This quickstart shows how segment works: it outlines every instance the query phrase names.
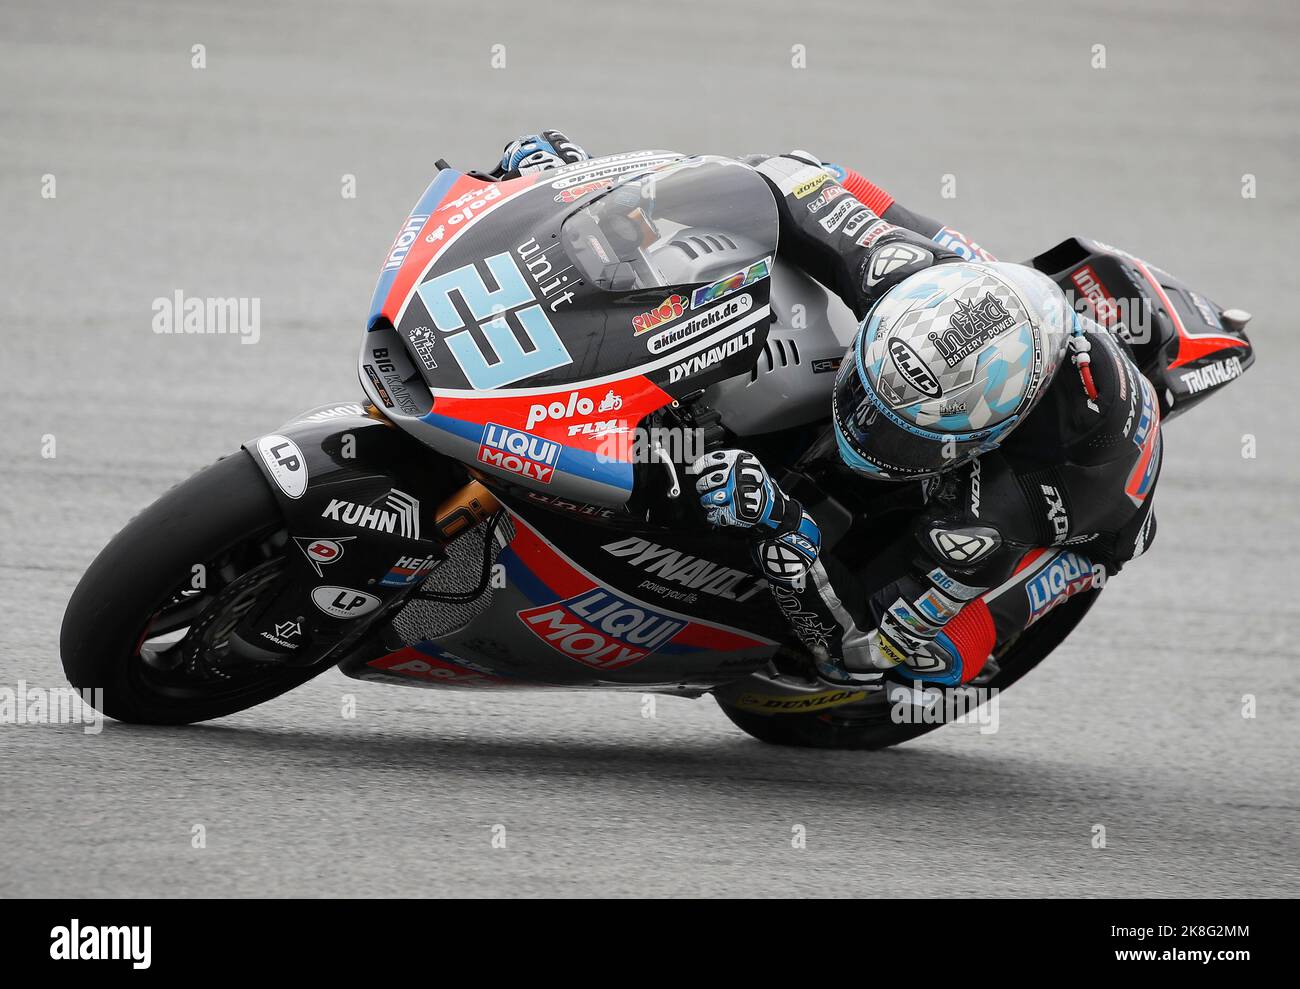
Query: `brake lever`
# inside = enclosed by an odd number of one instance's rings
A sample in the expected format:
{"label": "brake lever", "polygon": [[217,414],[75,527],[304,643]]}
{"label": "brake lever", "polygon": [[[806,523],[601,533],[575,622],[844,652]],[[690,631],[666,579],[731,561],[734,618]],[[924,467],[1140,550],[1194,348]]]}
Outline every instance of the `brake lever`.
{"label": "brake lever", "polygon": [[675,465],[670,455],[656,437],[654,441],[653,452],[655,459],[663,463],[671,479],[671,485],[667,493],[668,499],[677,499],[682,492]]}

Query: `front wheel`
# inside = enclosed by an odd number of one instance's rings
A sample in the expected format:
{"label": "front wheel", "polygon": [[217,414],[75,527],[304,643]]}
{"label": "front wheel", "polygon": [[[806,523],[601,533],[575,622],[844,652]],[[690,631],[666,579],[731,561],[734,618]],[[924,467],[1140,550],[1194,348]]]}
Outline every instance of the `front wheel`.
{"label": "front wheel", "polygon": [[[718,699],[719,706],[730,720],[744,731],[764,742],[788,746],[844,749],[881,749],[910,740],[939,727],[939,723],[919,724],[895,723],[891,715],[892,704],[880,694],[872,699],[832,709],[822,713],[760,715],[729,705]],[[1026,674],[1055,649],[1073,630],[1097,598],[1099,591],[1091,591],[1067,600],[999,650],[989,662],[990,675],[981,675],[971,686],[1002,690]]]}
{"label": "front wheel", "polygon": [[276,595],[284,572],[288,539],[276,502],[250,457],[243,450],[208,467],[178,485],[130,521],[97,556],[74,591],[63,618],[60,645],[65,673],[74,688],[103,690],[95,705],[106,715],[127,723],[186,724],[232,714],[280,695],[334,665],[329,658],[312,662],[296,656],[293,666],[244,659],[229,649],[229,635],[246,614]]}

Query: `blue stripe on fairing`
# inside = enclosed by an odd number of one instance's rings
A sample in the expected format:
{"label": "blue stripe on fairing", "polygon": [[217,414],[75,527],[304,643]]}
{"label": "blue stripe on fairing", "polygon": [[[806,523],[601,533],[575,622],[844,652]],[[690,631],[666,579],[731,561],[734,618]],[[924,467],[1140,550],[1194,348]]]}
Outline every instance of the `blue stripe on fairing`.
{"label": "blue stripe on fairing", "polygon": [[498,560],[503,563],[512,585],[518,588],[525,598],[535,605],[551,603],[559,599],[559,595],[539,578],[519,557],[510,547],[504,547],[498,555]]}
{"label": "blue stripe on fairing", "polygon": [[[562,447],[555,468],[558,472],[631,492],[633,485],[633,465],[627,462],[602,460],[597,454],[576,449],[552,439]],[[430,426],[471,442],[481,443],[485,425],[445,416],[430,412],[421,418]]]}
{"label": "blue stripe on fairing", "polygon": [[[463,174],[453,169],[445,169],[435,177],[408,215],[431,214],[433,210],[441,201],[454,183]],[[375,326],[400,267],[386,271],[382,269],[372,297],[366,328],[371,331]]]}

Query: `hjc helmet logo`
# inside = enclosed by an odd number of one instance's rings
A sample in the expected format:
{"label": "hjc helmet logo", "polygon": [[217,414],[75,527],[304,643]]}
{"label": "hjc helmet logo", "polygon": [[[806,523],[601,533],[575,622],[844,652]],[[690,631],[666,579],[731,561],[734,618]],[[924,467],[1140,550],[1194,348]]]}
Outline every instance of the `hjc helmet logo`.
{"label": "hjc helmet logo", "polygon": [[893,363],[899,372],[916,391],[931,398],[939,398],[942,392],[938,381],[925,365],[919,355],[904,341],[896,336],[888,340],[888,349]]}

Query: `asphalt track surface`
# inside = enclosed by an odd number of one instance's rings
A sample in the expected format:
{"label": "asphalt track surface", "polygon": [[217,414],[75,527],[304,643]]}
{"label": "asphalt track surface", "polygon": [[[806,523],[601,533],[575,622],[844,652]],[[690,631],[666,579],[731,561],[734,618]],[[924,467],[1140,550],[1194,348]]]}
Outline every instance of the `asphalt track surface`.
{"label": "asphalt track surface", "polygon": [[[513,134],[558,125],[597,152],[648,146],[735,153],[802,147],[853,164],[920,211],[944,217],[1005,258],[1022,258],[1075,233],[1091,234],[1150,258],[1222,303],[1250,309],[1259,362],[1248,377],[1167,430],[1156,547],[1115,581],[1074,638],[1003,700],[996,734],[957,725],[883,754],[825,753],[765,747],[734,728],[710,700],[661,699],[648,719],[640,695],[434,692],[363,685],[331,672],[274,703],[189,730],[0,724],[0,895],[41,895],[1296,895],[1299,890],[1297,511],[1295,233],[1300,226],[1300,8],[1290,3],[709,3],[669,0],[652,5],[377,3],[348,6],[7,0],[0,12],[0,367],[0,685],[61,685],[56,636],[67,595],[110,534],[172,483],[309,405],[356,396],[355,352],[378,263],[439,158],[478,168]],[[175,293],[261,297],[261,341],[154,334],[151,300]],[[940,198],[943,175],[956,176],[956,199]],[[193,44],[206,45],[207,68],[191,67]],[[791,67],[794,44],[806,45],[806,69]],[[41,198],[44,174],[55,175],[57,198]],[[356,199],[340,195],[344,175],[356,176]],[[1106,68],[1093,68],[1093,45],[1106,45]],[[1242,198],[1244,174],[1255,175],[1257,197]],[[45,435],[56,436],[56,457],[40,456]]]}

